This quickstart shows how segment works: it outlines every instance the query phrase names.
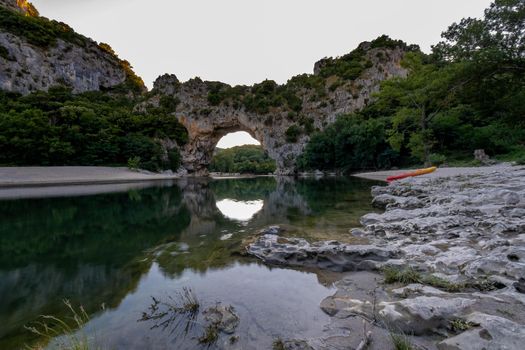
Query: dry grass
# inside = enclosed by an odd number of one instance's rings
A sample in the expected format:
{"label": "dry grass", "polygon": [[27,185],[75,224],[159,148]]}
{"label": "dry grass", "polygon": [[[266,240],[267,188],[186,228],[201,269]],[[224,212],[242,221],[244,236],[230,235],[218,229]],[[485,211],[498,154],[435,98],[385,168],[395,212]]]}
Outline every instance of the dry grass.
{"label": "dry grass", "polygon": [[47,344],[52,344],[50,349],[65,350],[87,350],[102,349],[93,338],[90,340],[88,336],[80,331],[89,321],[90,319],[84,308],[81,306],[76,310],[68,299],[63,301],[71,315],[68,319],[61,319],[57,317],[49,315],[42,315],[40,319],[29,326],[25,326],[25,328],[42,339],[37,345],[26,345],[26,349],[31,350],[40,350],[44,348],[48,348]]}

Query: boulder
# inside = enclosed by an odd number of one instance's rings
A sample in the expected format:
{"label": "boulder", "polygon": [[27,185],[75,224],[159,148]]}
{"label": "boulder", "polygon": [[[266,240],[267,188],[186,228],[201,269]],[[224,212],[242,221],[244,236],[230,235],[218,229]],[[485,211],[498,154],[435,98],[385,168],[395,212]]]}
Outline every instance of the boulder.
{"label": "boulder", "polygon": [[439,328],[446,328],[451,319],[459,317],[473,305],[475,301],[464,298],[446,298],[434,296],[421,296],[417,297],[393,302],[383,302],[378,304],[379,316],[389,325],[406,333],[418,335],[435,333]]}

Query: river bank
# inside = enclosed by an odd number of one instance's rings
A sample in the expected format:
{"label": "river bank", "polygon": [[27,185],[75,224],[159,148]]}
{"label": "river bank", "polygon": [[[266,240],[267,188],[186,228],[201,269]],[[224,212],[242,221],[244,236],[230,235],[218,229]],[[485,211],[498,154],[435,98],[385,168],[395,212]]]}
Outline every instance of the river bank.
{"label": "river bank", "polygon": [[124,167],[71,166],[65,166],[63,167],[0,167],[0,188],[19,187],[34,187],[64,185],[105,184],[113,184],[134,182],[160,180],[169,180],[181,177],[172,173],[160,174],[142,171],[134,171]]}
{"label": "river bank", "polygon": [[[322,310],[333,318],[326,328],[326,337],[301,341],[291,339],[290,344],[301,342],[301,349],[355,349],[369,331],[373,332],[369,349],[383,349],[391,347],[394,339],[401,340],[426,349],[521,349],[525,338],[525,213],[525,167],[495,166],[497,167],[443,169],[433,174],[399,181],[386,186],[377,186],[372,189],[374,206],[383,208],[385,212],[365,215],[361,220],[362,228],[351,230],[351,235],[366,239],[366,243],[359,245],[331,241],[311,243],[301,239],[289,238],[277,228],[265,232],[246,248],[248,253],[272,265],[315,268],[341,272],[343,277],[335,284],[338,292],[319,303]],[[374,174],[376,180],[393,173]]]}
{"label": "river bank", "polygon": [[[163,180],[171,180],[183,177],[183,174],[169,173],[154,173],[140,170],[140,171],[131,170],[125,167],[81,166],[65,166],[61,167],[0,167],[0,188],[27,187],[63,186],[72,185],[109,184],[119,184],[137,182]],[[446,168],[440,168],[434,173],[422,176],[422,178],[433,178],[460,175],[469,175],[492,172],[503,167],[509,167],[509,164],[501,164],[492,167]],[[353,176],[370,180],[385,181],[388,176],[395,175],[405,172],[407,170],[390,170],[386,171],[372,172],[354,174]],[[274,175],[251,175],[211,173],[209,177],[218,179],[247,178]],[[327,176],[337,176],[334,174],[328,174]],[[321,173],[321,177],[326,176]]]}
{"label": "river bank", "polygon": [[[501,163],[493,166],[475,167],[446,167],[438,168],[435,172],[428,174],[419,176],[419,178],[427,179],[465,175],[469,175],[484,174],[512,166],[508,163]],[[397,175],[410,171],[412,170],[387,170],[385,171],[380,171],[360,173],[353,174],[353,176],[361,178],[370,179],[368,180],[386,181],[387,177]]]}

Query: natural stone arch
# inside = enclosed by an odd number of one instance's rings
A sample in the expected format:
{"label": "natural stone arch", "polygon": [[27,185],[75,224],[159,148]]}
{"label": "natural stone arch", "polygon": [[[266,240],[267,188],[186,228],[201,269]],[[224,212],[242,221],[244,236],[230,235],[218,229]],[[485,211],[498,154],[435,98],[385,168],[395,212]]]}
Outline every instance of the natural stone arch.
{"label": "natural stone arch", "polygon": [[[363,68],[358,78],[350,80],[335,76],[321,76],[324,67],[337,63],[339,59],[324,59],[315,64],[314,75],[302,75],[282,86],[273,85],[275,90],[284,88],[295,97],[295,109],[288,103],[259,110],[248,107],[245,101],[255,96],[254,91],[270,81],[250,87],[242,86],[234,87],[218,82],[206,82],[196,77],[182,84],[174,75],[165,75],[157,78],[150,99],[138,106],[139,111],[146,109],[150,106],[158,107],[165,97],[176,99],[177,103],[174,113],[178,119],[188,130],[188,143],[181,147],[182,164],[189,174],[200,176],[208,175],[208,167],[211,162],[216,144],[224,134],[236,131],[246,131],[261,143],[262,147],[276,163],[278,175],[292,175],[296,173],[297,159],[303,152],[313,130],[322,130],[336,120],[337,116],[354,112],[364,108],[373,98],[373,94],[378,91],[382,81],[394,77],[404,77],[409,73],[401,64],[407,50],[406,44],[391,42],[389,47],[376,47],[370,43],[364,42],[356,51],[363,63]],[[300,134],[292,141],[287,136],[287,130],[306,120],[309,124],[309,133],[303,125]],[[321,84],[324,96],[319,99],[319,86],[315,87],[300,83],[312,78]],[[217,99],[209,98],[214,94],[223,94]]]}
{"label": "natural stone arch", "polygon": [[[182,163],[185,169],[189,172],[198,175],[206,175],[208,167],[211,163],[217,143],[226,135],[233,132],[243,131],[247,133],[261,144],[261,146],[276,163],[279,167],[280,158],[271,134],[271,129],[264,127],[264,124],[254,121],[255,117],[248,114],[233,110],[228,112],[224,112],[217,115],[208,115],[209,118],[199,116],[195,117],[189,117],[185,114],[178,115],[179,121],[185,126],[188,131],[188,142],[181,150],[183,160]],[[284,165],[285,164],[281,164],[281,169]]]}

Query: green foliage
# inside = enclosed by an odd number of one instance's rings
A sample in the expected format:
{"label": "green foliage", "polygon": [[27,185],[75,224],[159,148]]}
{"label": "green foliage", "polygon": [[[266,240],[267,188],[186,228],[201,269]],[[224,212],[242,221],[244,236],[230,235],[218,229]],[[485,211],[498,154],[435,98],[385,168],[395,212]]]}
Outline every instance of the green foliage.
{"label": "green foliage", "polygon": [[46,48],[55,44],[57,39],[61,39],[68,42],[81,46],[85,46],[88,39],[81,35],[74,32],[74,30],[66,24],[41,17],[26,16],[0,6],[0,28],[8,32],[25,38],[30,43],[36,46]]}
{"label": "green foliage", "polygon": [[278,338],[274,340],[272,344],[272,349],[275,350],[283,350],[287,349],[285,347],[284,341],[280,338]]}
{"label": "green foliage", "polygon": [[180,167],[182,163],[182,157],[178,149],[173,149],[168,152],[169,167],[171,170],[176,172]]}
{"label": "green foliage", "polygon": [[463,284],[456,284],[432,275],[422,275],[411,267],[407,267],[402,269],[395,267],[387,267],[382,270],[386,284],[399,283],[406,285],[416,283],[424,284],[450,292],[459,292],[465,289],[467,286]]}
{"label": "green foliage", "polygon": [[422,279],[420,274],[412,268],[399,269],[394,267],[385,267],[383,271],[385,283],[389,284],[396,283],[400,283],[405,285],[415,283],[421,283]]}
{"label": "green foliage", "polygon": [[302,133],[302,128],[299,126],[295,124],[293,124],[285,131],[286,139],[286,141],[290,143],[294,143],[297,142],[299,137]]}
{"label": "green foliage", "polygon": [[181,101],[177,98],[172,96],[168,96],[164,95],[160,99],[159,103],[161,108],[168,113],[173,112],[175,112],[177,107],[180,102]]}
{"label": "green foliage", "polygon": [[455,319],[451,321],[450,321],[449,325],[450,329],[454,332],[463,332],[475,326],[473,323],[462,319]]}
{"label": "green foliage", "polygon": [[[320,68],[319,72],[319,76],[326,78],[333,76],[337,76],[344,80],[354,80],[360,77],[365,70],[373,66],[372,62],[366,58],[367,48],[363,44],[350,53],[346,55],[336,58],[325,58],[318,63]],[[406,51],[418,51],[418,46],[409,46],[401,40],[394,40],[384,34],[371,42],[370,43],[370,48],[373,49],[377,48],[388,49],[393,49],[400,48]],[[332,92],[343,83],[339,81],[329,87]]]}
{"label": "green foliage", "polygon": [[209,169],[211,172],[232,173],[267,174],[272,173],[276,170],[275,162],[268,157],[268,156],[260,146],[250,145],[243,146],[239,146],[227,149],[220,149],[216,152]]}
{"label": "green foliage", "polygon": [[[66,319],[62,319],[52,315],[42,315],[39,320],[34,325],[24,327],[29,331],[42,339],[44,343],[53,341],[57,336],[61,336],[54,348],[62,350],[88,350],[103,349],[99,345],[95,344],[93,340],[90,340],[88,336],[81,331],[77,335],[77,330],[82,329],[90,320],[88,315],[81,305],[77,310],[68,299],[63,301],[71,315]],[[42,349],[42,343],[35,346],[28,346],[27,349],[32,350],[37,350]]]}
{"label": "green foliage", "polygon": [[172,169],[179,161],[176,154],[169,155],[167,160],[158,139],[171,139],[182,145],[187,142],[187,131],[174,116],[158,111],[153,113],[137,114],[132,111],[136,101],[124,95],[95,92],[73,95],[70,90],[63,88],[52,88],[47,93],[39,92],[24,96],[4,92],[0,92],[0,147],[3,151],[0,155],[0,164],[7,165],[126,165],[129,159],[140,157],[141,167],[150,170]]}
{"label": "green foliage", "polygon": [[434,166],[438,166],[443,165],[446,161],[446,156],[440,154],[432,153],[434,154],[430,154],[429,159],[430,164]]}
{"label": "green foliage", "polygon": [[[313,136],[300,162],[301,166],[307,168],[332,169],[345,168],[356,169],[419,165],[423,163],[440,165],[448,159],[455,163],[473,158],[474,149],[483,149],[491,156],[510,161],[523,158],[516,150],[525,147],[525,75],[525,29],[525,10],[523,0],[497,0],[486,10],[484,19],[465,19],[449,28],[443,35],[444,41],[435,46],[433,56],[424,55],[413,47],[404,47],[409,51],[401,64],[410,71],[409,77],[388,80],[383,83],[372,104],[360,112],[350,116],[341,116],[334,126],[326,128],[322,133]],[[360,142],[352,142],[354,135],[359,133],[355,125],[376,121],[383,126],[383,130],[376,129],[377,134],[373,134],[380,149],[359,148]],[[344,65],[325,61],[325,74],[343,74],[336,70],[359,62],[359,48],[351,54],[343,57]],[[376,40],[371,46],[394,47],[403,43],[391,42],[384,37]],[[362,163],[352,161],[354,149],[358,149],[357,155],[371,155],[374,160]],[[360,117],[364,122],[356,122]]]}
{"label": "green foliage", "polygon": [[407,335],[403,334],[399,334],[392,331],[390,331],[390,335],[394,349],[395,350],[413,350],[414,348]]}
{"label": "green foliage", "polygon": [[7,60],[11,60],[11,58],[8,49],[1,45],[0,46],[0,57],[1,57]]}
{"label": "green foliage", "polygon": [[322,132],[314,133],[311,139],[299,161],[300,168],[325,170],[338,169],[348,172],[360,169],[389,167],[396,163],[398,157],[396,152],[391,149],[385,138],[385,122],[380,119],[373,119],[367,120],[357,115],[340,116],[335,123],[329,126]]}
{"label": "green foliage", "polygon": [[129,169],[134,170],[135,170],[139,169],[141,160],[141,158],[137,156],[131,158],[129,158],[127,164]]}
{"label": "green foliage", "polygon": [[305,134],[310,135],[315,129],[314,124],[314,120],[313,118],[301,117],[299,121],[299,123],[304,129]]}

